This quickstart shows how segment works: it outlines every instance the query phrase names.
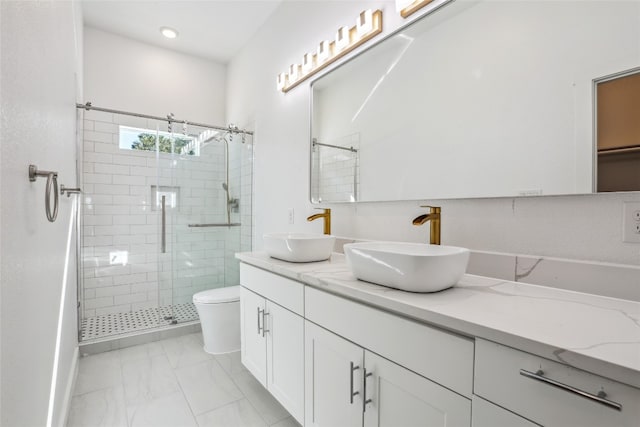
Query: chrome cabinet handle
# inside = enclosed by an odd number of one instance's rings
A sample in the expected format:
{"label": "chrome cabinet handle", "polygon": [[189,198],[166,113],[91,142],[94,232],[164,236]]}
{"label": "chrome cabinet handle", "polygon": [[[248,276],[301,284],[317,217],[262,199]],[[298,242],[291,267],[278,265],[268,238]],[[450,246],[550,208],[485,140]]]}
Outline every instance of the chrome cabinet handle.
{"label": "chrome cabinet handle", "polygon": [[354,397],[359,394],[359,390],[354,392],[353,388],[354,382],[354,371],[355,371],[361,368],[358,366],[354,366],[354,362],[350,362],[350,404],[354,404]]}
{"label": "chrome cabinet handle", "polygon": [[366,368],[364,369],[363,392],[363,412],[366,412],[366,406],[367,404],[372,402],[372,399],[367,399],[367,378],[373,375],[373,373],[371,372],[367,372]]}
{"label": "chrome cabinet handle", "polygon": [[520,369],[520,375],[521,375],[534,380],[539,381],[552,386],[569,392],[601,404],[615,410],[622,411],[622,405],[616,402],[606,399],[606,394],[603,390],[596,394],[589,393],[571,386],[543,376],[544,373],[541,369],[535,372],[531,372],[524,369]]}
{"label": "chrome cabinet handle", "polygon": [[166,197],[164,194],[161,198],[161,202],[162,216],[161,220],[162,224],[161,235],[161,251],[162,253],[166,253]]}
{"label": "chrome cabinet handle", "polygon": [[262,328],[260,322],[262,310],[261,311],[260,307],[257,307],[257,331],[258,335],[261,335],[262,333]]}
{"label": "chrome cabinet handle", "polygon": [[262,310],[262,337],[265,337],[266,332],[268,332],[270,331],[266,329],[265,316],[269,316],[270,314],[271,313],[266,313],[266,310]]}

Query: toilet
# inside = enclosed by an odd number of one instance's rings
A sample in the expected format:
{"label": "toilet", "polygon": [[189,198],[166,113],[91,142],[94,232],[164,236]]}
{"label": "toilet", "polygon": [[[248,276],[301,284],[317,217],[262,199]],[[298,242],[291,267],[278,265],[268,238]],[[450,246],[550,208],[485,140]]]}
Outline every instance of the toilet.
{"label": "toilet", "polygon": [[204,349],[207,353],[214,354],[219,354],[232,352],[240,350],[240,286],[226,287],[208,290],[194,294],[193,301],[199,315],[200,319],[204,343]]}

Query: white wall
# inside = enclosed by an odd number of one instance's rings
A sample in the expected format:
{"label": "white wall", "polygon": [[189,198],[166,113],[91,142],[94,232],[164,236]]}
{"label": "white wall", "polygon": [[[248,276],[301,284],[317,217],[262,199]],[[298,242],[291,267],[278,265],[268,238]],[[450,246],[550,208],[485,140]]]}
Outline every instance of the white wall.
{"label": "white wall", "polygon": [[179,119],[215,125],[226,125],[224,110],[226,67],[214,61],[183,54],[143,43],[117,35],[85,26],[84,37],[84,92],[85,102],[92,102],[94,106],[111,108],[164,117],[171,112]]}
{"label": "white wall", "polygon": [[[72,208],[75,198],[61,198],[58,219],[55,223],[47,222],[44,211],[45,180],[30,183],[27,178],[27,166],[32,163],[43,169],[59,171],[59,184],[76,186],[76,126],[76,100],[77,62],[75,39],[80,17],[72,2],[34,2],[2,1],[1,6],[1,77],[2,128],[0,147],[2,155],[0,172],[2,185],[0,195],[1,240],[0,244],[1,288],[1,402],[2,410],[0,424],[8,426],[46,426],[49,406],[52,425],[61,425],[66,410],[65,395],[73,378],[76,351],[75,274],[76,268],[73,242],[68,247],[68,238],[73,236]],[[57,372],[54,400],[49,404],[53,372]],[[65,266],[69,274],[65,281]]]}
{"label": "white wall", "polygon": [[[384,33],[389,33],[405,22],[396,13],[392,2],[369,1],[357,2],[310,2],[284,2],[244,49],[229,65],[228,76],[227,118],[239,124],[255,122],[255,204],[256,226],[254,236],[256,250],[262,247],[262,233],[276,231],[321,231],[321,223],[307,223],[304,218],[314,211],[309,201],[309,86],[307,81],[285,95],[276,90],[276,76],[292,63],[300,63],[303,54],[313,50],[321,40],[332,37],[339,25],[353,25],[359,12],[366,8],[384,8]],[[640,201],[640,193],[522,198],[474,199],[429,202],[443,206],[442,243],[465,246],[472,249],[623,263],[640,265],[640,245],[622,242],[622,202],[628,200]],[[413,227],[410,220],[424,211],[418,202],[392,202],[333,206],[333,234],[354,237],[422,242],[427,240],[428,227]],[[289,225],[287,221],[288,208],[296,209],[295,225]]]}

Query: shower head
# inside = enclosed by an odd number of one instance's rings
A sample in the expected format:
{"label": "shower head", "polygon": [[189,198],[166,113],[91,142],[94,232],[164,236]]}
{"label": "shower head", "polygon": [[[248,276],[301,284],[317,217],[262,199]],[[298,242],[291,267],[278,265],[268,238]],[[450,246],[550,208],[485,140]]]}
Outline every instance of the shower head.
{"label": "shower head", "polygon": [[228,186],[227,184],[223,182],[222,184],[222,188],[227,192],[228,192]]}

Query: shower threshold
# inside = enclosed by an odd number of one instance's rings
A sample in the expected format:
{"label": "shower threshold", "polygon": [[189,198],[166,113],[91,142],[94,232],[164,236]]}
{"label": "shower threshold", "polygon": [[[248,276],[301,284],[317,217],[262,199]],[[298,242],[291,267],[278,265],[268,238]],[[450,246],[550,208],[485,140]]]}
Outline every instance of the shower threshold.
{"label": "shower threshold", "polygon": [[173,325],[185,322],[197,321],[199,318],[195,307],[192,302],[144,309],[129,312],[109,314],[86,318],[82,320],[81,327],[81,341],[95,340],[107,337]]}

